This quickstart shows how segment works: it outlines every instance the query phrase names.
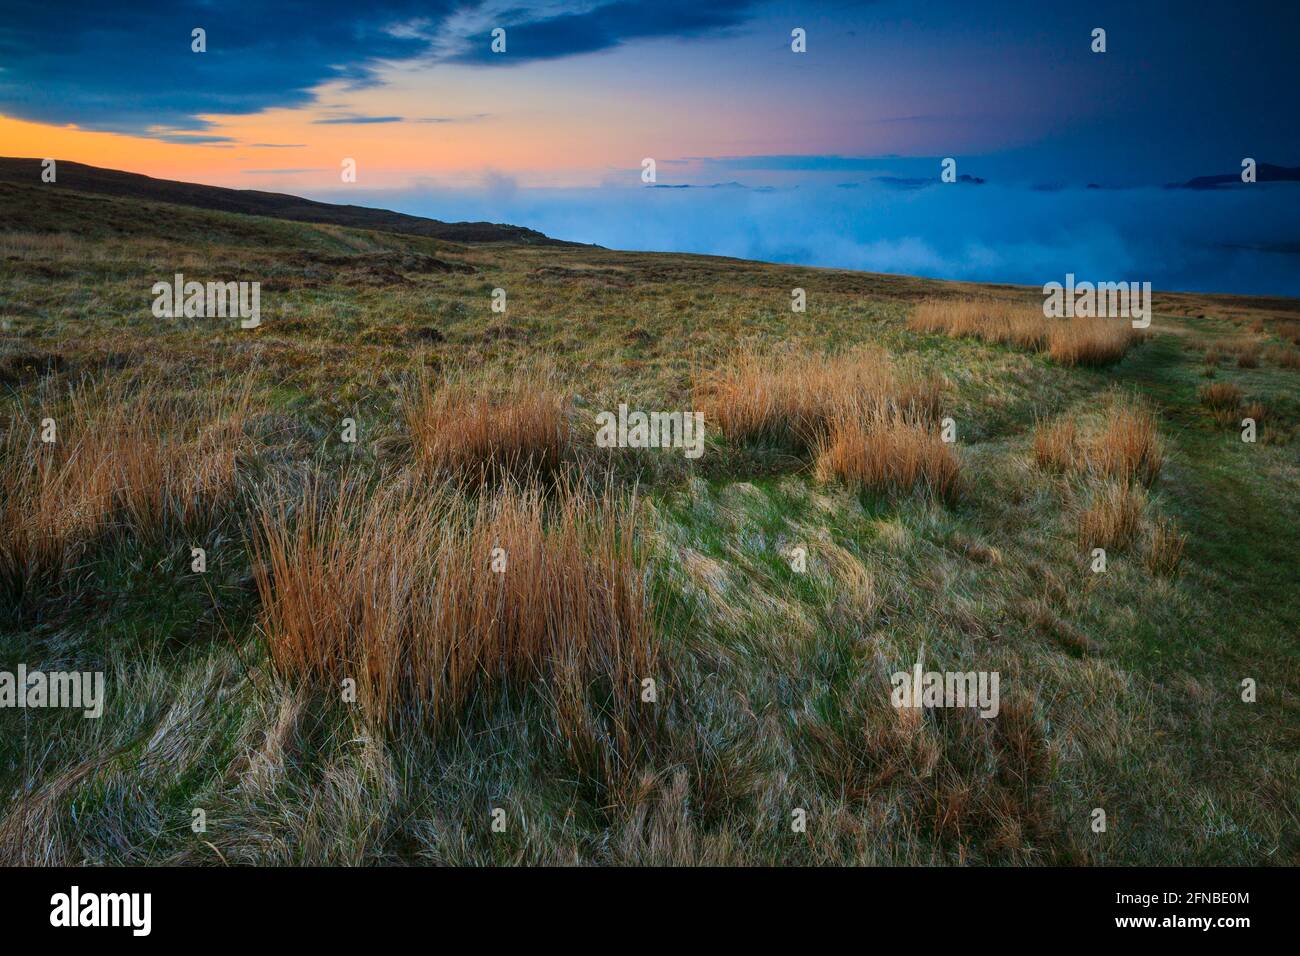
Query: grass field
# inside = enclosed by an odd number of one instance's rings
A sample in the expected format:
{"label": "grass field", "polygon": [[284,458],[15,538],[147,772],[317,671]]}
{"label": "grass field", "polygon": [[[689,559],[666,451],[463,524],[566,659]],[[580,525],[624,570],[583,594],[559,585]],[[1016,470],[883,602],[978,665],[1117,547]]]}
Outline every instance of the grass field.
{"label": "grass field", "polygon": [[[0,708],[0,862],[26,864],[1294,864],[1300,861],[1300,455],[1300,300],[1158,293],[1148,331],[1042,328],[1039,291],[679,255],[504,244],[468,245],[0,183],[0,669],[104,671],[107,697],[98,720],[72,710]],[[248,330],[231,318],[156,319],[149,288],[179,272],[196,281],[260,281],[262,325]],[[922,659],[928,669],[999,673],[1000,712],[890,706],[890,676]],[[704,412],[705,449],[598,447],[596,414],[619,408]],[[791,311],[793,289],[806,290],[807,311]]]}

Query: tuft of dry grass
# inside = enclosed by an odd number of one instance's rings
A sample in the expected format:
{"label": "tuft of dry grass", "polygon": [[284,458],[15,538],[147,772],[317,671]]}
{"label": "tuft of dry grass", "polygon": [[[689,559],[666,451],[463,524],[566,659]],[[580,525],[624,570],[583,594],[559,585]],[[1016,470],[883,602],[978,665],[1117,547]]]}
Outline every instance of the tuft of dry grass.
{"label": "tuft of dry grass", "polygon": [[926,424],[938,418],[947,384],[942,378],[899,375],[886,353],[878,349],[861,347],[829,357],[814,353],[781,353],[765,355],[747,348],[740,351],[716,371],[700,378],[695,389],[695,404],[727,437],[735,441],[770,440],[805,451],[813,449],[828,434],[833,420],[847,413],[904,415]]}
{"label": "tuft of dry grass", "polygon": [[1265,422],[1270,417],[1270,411],[1268,407],[1265,403],[1258,401],[1254,401],[1249,404],[1242,407],[1241,414],[1243,418],[1251,418],[1259,425]]}
{"label": "tuft of dry grass", "polygon": [[1283,339],[1291,342],[1292,344],[1300,346],[1300,321],[1292,320],[1285,320],[1273,322],[1273,330],[1277,335]]}
{"label": "tuft of dry grass", "polygon": [[905,377],[896,389],[894,401],[889,407],[899,414],[910,417],[922,424],[928,426],[932,425],[940,420],[945,396],[949,387],[948,383],[941,375],[935,374]]}
{"label": "tuft of dry grass", "polygon": [[1170,577],[1177,573],[1181,563],[1187,540],[1187,535],[1178,532],[1175,525],[1168,519],[1160,518],[1153,523],[1147,544],[1145,562],[1148,569],[1152,574],[1162,577]]}
{"label": "tuft of dry grass", "polygon": [[1259,341],[1251,338],[1239,338],[1228,343],[1227,348],[1235,358],[1236,365],[1240,368],[1256,368],[1259,364],[1262,349]]}
{"label": "tuft of dry grass", "polygon": [[1038,466],[1047,471],[1065,473],[1079,468],[1084,458],[1077,425],[1073,419],[1058,418],[1052,421],[1039,421],[1035,427],[1033,439],[1033,457]]}
{"label": "tuft of dry grass", "polygon": [[951,337],[975,337],[1032,351],[1039,351],[1047,347],[1049,327],[1040,307],[997,300],[976,298],[961,300],[927,300],[919,304],[909,319],[909,328],[918,331],[947,334]]}
{"label": "tuft of dry grass", "polygon": [[847,414],[834,421],[827,437],[817,449],[815,471],[819,481],[838,479],[855,489],[884,494],[903,493],[918,490],[942,501],[954,501],[960,489],[960,463],[952,447],[914,417],[893,415],[878,411],[868,415]]}
{"label": "tuft of dry grass", "polygon": [[822,480],[839,479],[856,488],[891,493],[921,490],[945,501],[957,495],[959,467],[955,452],[929,429],[939,418],[947,384],[941,377],[900,374],[883,350],[860,348],[828,357],[810,353],[763,355],[746,349],[696,385],[696,402],[731,440],[771,440],[814,454],[817,474]]}
{"label": "tuft of dry grass", "polygon": [[414,445],[416,462],[429,473],[450,475],[462,480],[485,482],[508,478],[545,477],[555,475],[570,452],[570,428],[561,394],[537,376],[526,376],[511,387],[508,393],[498,400],[456,381],[435,391],[426,380],[407,392],[401,410]]}
{"label": "tuft of dry grass", "polygon": [[1235,414],[1221,413],[1219,417],[1222,423],[1233,428],[1240,428],[1246,419],[1252,419],[1262,441],[1264,436],[1264,425],[1273,417],[1272,412],[1268,405],[1260,401],[1253,401],[1241,407]]}
{"label": "tuft of dry grass", "polygon": [[1235,408],[1239,406],[1243,397],[1243,391],[1236,385],[1229,382],[1220,382],[1207,385],[1200,390],[1199,397],[1203,404],[1212,409],[1227,408]]}
{"label": "tuft of dry grass", "polygon": [[1078,514],[1077,527],[1080,543],[1086,549],[1103,548],[1109,551],[1123,551],[1130,547],[1138,537],[1147,502],[1145,492],[1138,486],[1125,482],[1106,482],[1095,489],[1088,505]]}
{"label": "tuft of dry grass", "polygon": [[1068,320],[1046,320],[1051,323],[1048,339],[1048,353],[1053,360],[1064,366],[1099,366],[1111,364],[1121,359],[1141,338],[1127,321],[1103,318],[1076,318]]}
{"label": "tuft of dry grass", "polygon": [[1123,481],[1137,481],[1146,486],[1152,485],[1158,476],[1164,462],[1165,454],[1154,415],[1148,407],[1131,400],[1117,400],[1110,406],[1103,428],[1093,441],[1089,450],[1090,466],[1106,478]]}
{"label": "tuft of dry grass", "polygon": [[1234,357],[1244,352],[1258,351],[1261,347],[1260,341],[1257,337],[1240,335],[1224,340],[1220,340],[1216,347]]}
{"label": "tuft of dry grass", "polygon": [[[149,540],[207,519],[234,493],[238,458],[250,446],[244,434],[249,402],[248,388],[197,398],[170,392],[157,380],[105,384],[85,383],[50,401],[18,406],[0,438],[0,585],[18,599],[71,565],[93,540],[110,533],[127,532]],[[53,423],[55,442],[42,441],[46,420]]]}
{"label": "tuft of dry grass", "polygon": [[1244,395],[1239,386],[1229,382],[1215,382],[1203,386],[1198,393],[1200,400],[1211,412],[1217,421],[1226,425],[1235,424],[1236,413],[1242,402]]}
{"label": "tuft of dry grass", "polygon": [[1033,456],[1037,465],[1044,470],[1060,473],[1077,473],[1090,472],[1100,478],[1118,481],[1136,481],[1149,487],[1157,479],[1165,459],[1164,445],[1160,438],[1156,416],[1146,404],[1135,397],[1116,392],[1107,397],[1100,427],[1091,429],[1089,434],[1083,435],[1074,419],[1062,418],[1036,424],[1034,433]]}
{"label": "tuft of dry grass", "polygon": [[1097,366],[1114,363],[1144,337],[1127,322],[1115,319],[1082,317],[1070,319],[1050,319],[1044,316],[1041,307],[992,299],[969,299],[965,300],[928,300],[919,304],[909,318],[909,328],[918,331],[947,334],[952,337],[975,337],[986,341],[1010,345],[1029,351],[1046,352],[1056,363],[1068,366]]}
{"label": "tuft of dry grass", "polygon": [[440,726],[516,687],[544,684],[557,702],[566,741],[579,750],[592,718],[583,708],[590,683],[599,682],[625,755],[636,746],[634,730],[648,717],[639,697],[640,681],[657,673],[643,562],[634,545],[635,503],[620,503],[608,489],[601,495],[578,492],[566,484],[547,497],[537,486],[509,483],[471,499],[447,485],[432,488],[414,476],[395,476],[373,493],[348,483],[331,499],[319,482],[313,482],[291,508],[269,496],[261,501],[253,544],[256,582],[263,606],[262,625],[275,669],[289,679],[322,683],[336,692],[344,678],[353,678],[365,718],[376,727]]}
{"label": "tuft of dry grass", "polygon": [[1300,349],[1290,347],[1280,346],[1268,349],[1265,353],[1265,357],[1280,368],[1300,369]]}

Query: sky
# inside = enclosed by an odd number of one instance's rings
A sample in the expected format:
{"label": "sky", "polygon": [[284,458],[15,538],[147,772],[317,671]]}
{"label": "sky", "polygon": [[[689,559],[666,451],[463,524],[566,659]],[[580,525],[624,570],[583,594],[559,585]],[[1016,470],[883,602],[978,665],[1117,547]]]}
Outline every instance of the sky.
{"label": "sky", "polygon": [[[21,3],[0,0],[0,155],[61,158],[162,177],[383,206],[446,219],[485,215],[575,239],[642,249],[650,238],[675,248],[860,268],[890,264],[922,274],[1028,282],[1062,257],[1033,253],[1036,246],[1093,236],[1084,258],[1098,269],[1146,269],[1172,283],[1221,282],[1234,290],[1300,294],[1285,212],[1298,220],[1300,187],[1272,184],[1234,200],[1183,191],[1175,202],[1162,187],[1202,175],[1235,173],[1244,159],[1300,166],[1300,128],[1295,121],[1300,62],[1293,49],[1300,13],[1297,6],[1168,2],[778,2],[654,0],[453,0],[284,3],[203,1]],[[1179,244],[1262,254],[1272,266],[1204,271],[1204,252],[1169,250]],[[980,183],[937,184],[943,158]],[[641,180],[645,158],[655,159],[655,188]],[[806,53],[791,50],[794,29],[805,31]],[[342,182],[341,167],[355,160],[356,182]],[[1159,235],[1159,223],[1202,235]],[[1096,28],[1105,29],[1105,53],[1092,50]],[[493,52],[493,30],[504,30],[505,51]],[[205,52],[193,51],[194,29],[204,30]],[[808,238],[781,241],[794,222]]]}

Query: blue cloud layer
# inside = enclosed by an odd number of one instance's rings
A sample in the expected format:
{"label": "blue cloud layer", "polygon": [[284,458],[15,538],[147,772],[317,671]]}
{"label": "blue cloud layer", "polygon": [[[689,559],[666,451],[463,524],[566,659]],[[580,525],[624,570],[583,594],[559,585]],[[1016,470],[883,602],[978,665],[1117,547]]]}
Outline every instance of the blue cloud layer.
{"label": "blue cloud layer", "polygon": [[325,201],[360,202],[443,219],[494,220],[529,226],[556,237],[624,249],[694,252],[779,262],[970,280],[1035,284],[1063,280],[1067,271],[1094,281],[1151,281],[1157,289],[1292,295],[1300,294],[1300,184],[1265,184],[1234,191],[1201,191],[1152,188],[1092,190],[1072,187],[1051,191],[994,183],[976,187],[941,185],[902,191],[869,180],[848,191],[832,185],[771,190],[610,188],[573,190],[508,188],[508,183],[482,191],[337,192],[312,194]]}

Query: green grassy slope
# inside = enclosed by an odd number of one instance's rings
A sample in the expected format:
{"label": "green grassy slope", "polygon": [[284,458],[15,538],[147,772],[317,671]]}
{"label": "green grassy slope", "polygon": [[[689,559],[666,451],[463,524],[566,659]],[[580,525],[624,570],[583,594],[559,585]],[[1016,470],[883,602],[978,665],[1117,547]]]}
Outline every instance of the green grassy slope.
{"label": "green grassy slope", "polygon": [[[0,709],[0,861],[86,863],[1299,863],[1300,600],[1297,596],[1300,372],[1266,358],[1257,368],[1204,362],[1205,351],[1246,341],[1279,348],[1300,307],[1290,301],[1160,295],[1151,339],[1107,370],[1063,369],[1038,354],[907,330],[907,312],[921,299],[989,294],[1032,302],[1034,291],[677,255],[458,243],[0,184],[0,380],[3,428],[29,428],[71,383],[153,375],[179,394],[210,394],[249,381],[256,451],[241,462],[240,496],[206,526],[147,540],[123,531],[92,542],[77,565],[0,617],[0,668],[105,670],[110,695],[100,720],[65,711]],[[693,379],[742,344],[829,350],[866,342],[887,349],[902,367],[942,373],[952,385],[945,409],[957,425],[965,494],[950,507],[916,496],[863,496],[813,478],[807,458],[782,448],[733,444],[714,432],[697,462],[676,452],[628,451],[609,458],[620,493],[641,495],[661,648],[661,739],[630,780],[616,787],[580,771],[548,729],[548,687],[534,686],[468,707],[455,727],[393,735],[376,732],[334,697],[278,676],[270,667],[248,548],[249,511],[257,492],[300,479],[304,466],[370,477],[404,463],[410,450],[396,402],[405,383],[455,372],[487,391],[537,368],[561,383],[579,442],[590,451],[596,409],[689,409]],[[1088,482],[1037,470],[1031,457],[1034,422],[1060,416],[1099,424],[1115,391],[1140,394],[1156,410],[1169,458],[1150,494],[1149,517],[1173,520],[1189,538],[1179,574],[1153,575],[1141,546],[1111,556],[1106,574],[1093,574],[1073,528]],[[930,669],[999,671],[1002,711],[994,720],[938,708],[910,723],[888,705],[889,677],[923,653]],[[156,320],[149,287],[179,271],[188,278],[261,280],[263,327],[216,319]],[[1197,394],[1206,382],[1234,381],[1269,414],[1252,445],[1207,412]],[[189,547],[197,542],[210,554],[207,574],[189,572]],[[338,442],[343,417],[358,421],[357,446]],[[806,547],[808,572],[792,571],[786,552]],[[808,312],[789,311],[793,287],[807,289]],[[495,288],[509,294],[505,315],[490,310]],[[1255,703],[1240,700],[1243,678],[1259,685]],[[790,830],[794,810],[807,811],[807,833]],[[506,810],[504,833],[491,829],[493,807]],[[1106,832],[1091,828],[1095,808],[1106,810]]]}

